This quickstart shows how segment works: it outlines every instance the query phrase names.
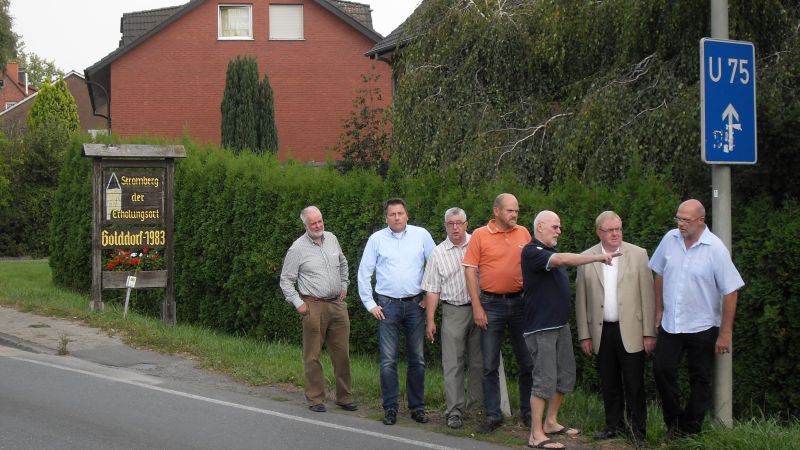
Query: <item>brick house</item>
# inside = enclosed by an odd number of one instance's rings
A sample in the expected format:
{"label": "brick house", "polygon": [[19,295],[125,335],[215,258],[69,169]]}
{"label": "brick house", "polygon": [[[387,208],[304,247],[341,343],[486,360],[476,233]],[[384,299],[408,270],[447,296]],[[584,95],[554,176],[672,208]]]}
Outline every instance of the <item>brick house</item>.
{"label": "brick house", "polygon": [[14,62],[9,62],[6,67],[6,72],[0,79],[0,111],[8,109],[37,91],[31,86],[29,86],[27,76],[25,69],[21,69],[18,63]]}
{"label": "brick house", "polygon": [[[81,129],[92,134],[107,133],[107,123],[105,119],[94,115],[83,75],[75,71],[71,71],[63,77],[76,103]],[[20,132],[24,132],[27,128],[27,120],[28,114],[38,93],[32,90],[30,95],[0,113],[0,129],[8,136]]]}
{"label": "brick house", "polygon": [[380,86],[386,107],[390,101],[391,69],[385,62],[365,58],[364,53],[383,37],[372,28],[371,13],[368,5],[338,0],[194,0],[180,6],[124,14],[121,20],[122,39],[118,48],[85,71],[94,108],[97,112],[111,117],[112,133],[119,135],[189,136],[196,141],[220,144],[220,110],[228,61],[239,55],[255,57],[261,74],[267,73],[275,95],[276,119],[279,137],[279,157],[321,162],[332,156],[325,151],[336,144],[342,132],[342,122],[349,114],[358,89],[363,87],[361,74],[374,73],[380,75]]}

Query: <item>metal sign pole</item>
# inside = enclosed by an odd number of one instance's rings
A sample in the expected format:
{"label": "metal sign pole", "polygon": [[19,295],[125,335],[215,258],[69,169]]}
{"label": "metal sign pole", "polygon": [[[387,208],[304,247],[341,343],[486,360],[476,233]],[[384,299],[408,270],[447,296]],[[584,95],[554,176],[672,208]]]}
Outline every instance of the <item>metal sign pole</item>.
{"label": "metal sign pole", "polygon": [[[722,241],[730,251],[732,247],[731,218],[731,174],[730,165],[720,164],[712,164],[712,201],[713,231]],[[716,354],[715,359],[714,392],[714,416],[722,424],[727,427],[731,427],[733,423],[732,418],[732,352],[723,354]],[[729,40],[728,21],[728,0],[711,0],[711,38]]]}

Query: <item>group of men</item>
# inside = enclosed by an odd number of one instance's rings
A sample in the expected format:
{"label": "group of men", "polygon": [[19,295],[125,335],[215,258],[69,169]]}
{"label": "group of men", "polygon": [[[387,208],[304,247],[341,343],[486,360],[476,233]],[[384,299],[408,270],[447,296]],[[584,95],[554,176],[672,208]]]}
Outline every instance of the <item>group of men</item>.
{"label": "group of men", "polygon": [[[443,213],[447,238],[437,246],[426,229],[409,224],[406,201],[395,197],[383,203],[387,226],[369,236],[358,269],[358,294],[365,308],[378,322],[381,388],[385,425],[395,425],[399,408],[398,356],[401,331],[405,335],[407,363],[406,394],[412,420],[428,423],[424,402],[424,337],[433,341],[437,332],[435,311],[442,302],[441,338],[447,425],[453,429],[463,427],[463,416],[483,405],[485,419],[480,429],[488,433],[502,425],[499,366],[506,327],[517,363],[520,398],[530,395],[530,401],[520,401],[520,418],[530,429],[529,448],[565,448],[551,437],[579,435],[580,430],[558,423],[558,412],[564,395],[575,389],[576,371],[569,320],[572,297],[566,267],[577,267],[575,307],[579,345],[586,356],[596,355],[605,413],[605,429],[593,435],[597,440],[629,435],[638,447],[645,440],[647,415],[644,381],[645,354],[655,352],[654,370],[668,435],[698,433],[711,403],[710,388],[715,353],[729,353],[738,291],[744,284],[725,246],[705,225],[705,210],[698,200],[687,200],[679,206],[675,219],[679,228],[667,232],[649,262],[646,250],[623,241],[622,219],[612,211],[604,211],[594,221],[599,243],[580,254],[555,251],[562,230],[559,216],[550,210],[539,212],[533,222],[533,238],[524,226],[517,224],[519,205],[513,194],[499,194],[493,203],[493,219],[468,234],[466,213],[456,206]],[[305,392],[311,411],[325,412],[324,382],[319,357],[323,344],[331,355],[336,381],[336,405],[354,411],[349,364],[349,320],[345,301],[348,283],[348,264],[335,236],[325,231],[320,209],[310,205],[300,213],[306,232],[293,243],[286,256],[280,282],[287,301],[293,304],[303,321]],[[691,395],[682,407],[677,374],[684,353],[687,357]]]}

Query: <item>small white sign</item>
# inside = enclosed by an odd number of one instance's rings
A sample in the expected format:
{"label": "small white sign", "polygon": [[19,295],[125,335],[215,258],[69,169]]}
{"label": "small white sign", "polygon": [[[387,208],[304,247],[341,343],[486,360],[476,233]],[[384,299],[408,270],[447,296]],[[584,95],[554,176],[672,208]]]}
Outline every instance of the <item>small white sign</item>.
{"label": "small white sign", "polygon": [[126,282],[126,287],[130,288],[134,288],[136,283],[136,277],[134,276],[128,276]]}

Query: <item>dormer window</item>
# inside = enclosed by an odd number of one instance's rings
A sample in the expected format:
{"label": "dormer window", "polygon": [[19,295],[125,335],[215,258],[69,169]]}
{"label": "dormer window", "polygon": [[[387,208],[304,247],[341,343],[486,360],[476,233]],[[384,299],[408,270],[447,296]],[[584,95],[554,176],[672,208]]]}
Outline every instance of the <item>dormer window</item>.
{"label": "dormer window", "polygon": [[246,5],[238,4],[236,5],[219,5],[218,32],[218,39],[223,40],[253,40],[252,13],[252,5]]}
{"label": "dormer window", "polygon": [[304,40],[303,5],[291,4],[271,4],[269,7],[269,40]]}

